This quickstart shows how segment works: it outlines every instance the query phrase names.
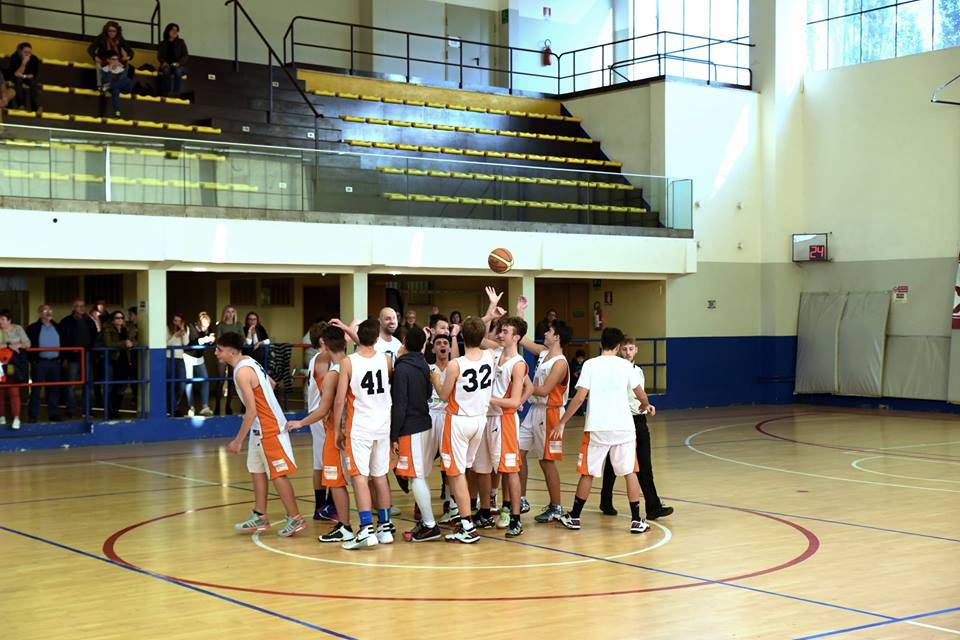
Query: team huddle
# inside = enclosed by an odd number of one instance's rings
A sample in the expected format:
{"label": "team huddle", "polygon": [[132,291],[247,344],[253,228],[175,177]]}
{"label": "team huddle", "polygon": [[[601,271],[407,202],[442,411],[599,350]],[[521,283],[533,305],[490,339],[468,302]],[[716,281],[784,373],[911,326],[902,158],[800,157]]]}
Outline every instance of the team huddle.
{"label": "team huddle", "polygon": [[[310,337],[317,351],[307,366],[307,415],[301,420],[287,421],[273,392],[272,382],[256,360],[242,354],[242,338],[227,333],[217,340],[216,357],[231,368],[245,411],[240,430],[227,449],[238,455],[249,433],[247,466],[254,479],[255,505],[249,518],[235,526],[241,532],[259,532],[271,526],[266,514],[269,477],[288,515],[277,535],[290,536],[305,528],[289,478],[296,470],[289,432],[309,425],[313,439],[314,486],[318,502],[315,517],[334,520],[334,529],[319,537],[321,543],[339,543],[346,550],[392,543],[396,533],[388,474],[392,467],[403,489],[413,491],[416,525],[402,536],[411,543],[437,540],[468,544],[479,542],[478,529],[502,528],[509,539],[524,534],[520,516],[531,509],[526,497],[527,460],[539,460],[551,503],[534,519],[539,523],[558,522],[568,529],[580,529],[580,516],[595,477],[624,476],[631,509],[630,533],[643,533],[650,527],[640,513],[636,416],[656,413],[644,392],[642,370],[619,356],[625,337],[619,329],[605,328],[601,338],[602,354],[583,363],[574,398],[568,402],[571,372],[563,351],[572,338],[572,329],[561,320],[550,320],[541,345],[527,338],[526,299],[518,299],[516,316],[495,305],[500,295],[488,288],[491,306],[482,318],[468,317],[460,326],[443,322],[422,331],[407,331],[402,343],[381,327],[385,313],[396,327],[396,312],[385,308],[380,317],[349,326],[336,319],[313,328]],[[580,478],[571,510],[565,512],[560,505],[560,478],[556,463],[563,458],[563,429],[590,395],[577,466]],[[428,480],[439,457],[442,479],[443,515],[435,519]],[[351,523],[348,484],[352,487],[360,527],[355,531]],[[532,380],[520,347],[539,358]],[[650,518],[669,514],[669,507],[653,506],[646,504]],[[429,348],[436,363],[428,365],[423,353]],[[521,423],[518,412],[529,400],[529,409]],[[444,536],[439,525],[453,525],[454,531]],[[502,487],[502,502],[497,509],[497,490]],[[356,344],[348,356],[348,342]]]}

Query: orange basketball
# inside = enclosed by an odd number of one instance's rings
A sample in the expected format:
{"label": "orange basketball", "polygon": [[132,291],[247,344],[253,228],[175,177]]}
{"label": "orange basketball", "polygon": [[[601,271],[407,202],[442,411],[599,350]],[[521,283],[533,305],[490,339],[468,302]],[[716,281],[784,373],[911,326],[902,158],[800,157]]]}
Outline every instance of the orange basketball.
{"label": "orange basketball", "polygon": [[488,260],[488,265],[490,269],[496,273],[501,274],[508,272],[513,267],[514,261],[512,253],[508,250],[504,248],[496,248],[489,253]]}

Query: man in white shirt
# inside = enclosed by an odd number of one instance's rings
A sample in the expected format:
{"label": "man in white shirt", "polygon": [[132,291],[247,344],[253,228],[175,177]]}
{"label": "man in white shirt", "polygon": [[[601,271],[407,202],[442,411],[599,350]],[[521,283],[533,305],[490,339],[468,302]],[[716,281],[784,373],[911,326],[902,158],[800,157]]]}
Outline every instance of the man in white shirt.
{"label": "man in white shirt", "polygon": [[625,334],[617,328],[605,328],[601,336],[601,356],[585,361],[577,386],[577,393],[568,406],[556,429],[557,433],[548,437],[559,439],[568,421],[574,416],[589,394],[590,399],[578,461],[579,480],[572,509],[561,516],[560,521],[566,528],[576,530],[581,528],[580,515],[591,490],[593,478],[602,478],[604,463],[607,456],[616,476],[625,476],[632,517],[630,533],[637,534],[647,531],[649,526],[640,514],[639,504],[640,490],[637,475],[636,435],[627,395],[629,389],[640,402],[640,409],[653,416],[656,408],[649,404],[638,369],[618,355]]}
{"label": "man in white shirt", "polygon": [[379,317],[380,333],[374,348],[377,353],[387,354],[389,360],[393,363],[396,361],[398,351],[402,346],[402,342],[394,335],[398,328],[398,320],[397,313],[392,307],[383,307],[380,312]]}

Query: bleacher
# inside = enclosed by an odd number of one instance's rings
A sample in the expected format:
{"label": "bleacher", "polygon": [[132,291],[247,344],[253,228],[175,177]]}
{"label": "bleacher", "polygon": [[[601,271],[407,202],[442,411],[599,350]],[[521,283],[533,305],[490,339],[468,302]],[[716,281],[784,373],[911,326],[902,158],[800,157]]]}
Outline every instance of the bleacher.
{"label": "bleacher", "polygon": [[[237,72],[232,61],[191,56],[182,97],[169,98],[152,95],[157,73],[137,70],[132,93],[124,96],[120,118],[111,117],[108,98],[96,91],[96,69],[87,56],[85,40],[0,31],[0,50],[12,50],[17,42],[29,38],[42,62],[42,113],[6,110],[5,123],[138,136],[110,149],[132,157],[110,178],[119,188],[112,196],[122,200],[124,187],[133,189],[146,202],[242,205],[235,197],[262,191],[253,182],[215,165],[229,150],[215,151],[211,142],[252,144],[290,150],[295,160],[323,167],[322,183],[302,187],[332,211],[355,211],[343,186],[359,184],[358,192],[379,197],[381,213],[462,218],[479,217],[545,222],[659,226],[659,215],[644,197],[643,185],[631,184],[621,173],[622,163],[605,155],[601,146],[557,100],[419,86],[299,69],[296,80],[323,117],[318,121],[281,69],[273,68],[274,86],[266,85],[267,67],[243,62]],[[0,180],[64,183],[62,187],[44,186],[50,197],[68,197],[79,182],[89,191],[104,181],[96,172],[58,170],[50,167],[31,167],[21,154],[45,141],[8,139],[0,150],[7,167]],[[45,142],[62,153],[103,154],[104,145],[82,139]],[[156,64],[154,49],[135,43],[134,66]],[[201,151],[180,153],[156,138],[197,141]],[[309,154],[308,150],[349,152],[330,157]],[[201,196],[204,191],[217,192],[213,200]],[[198,192],[196,197],[182,195],[184,189]]]}

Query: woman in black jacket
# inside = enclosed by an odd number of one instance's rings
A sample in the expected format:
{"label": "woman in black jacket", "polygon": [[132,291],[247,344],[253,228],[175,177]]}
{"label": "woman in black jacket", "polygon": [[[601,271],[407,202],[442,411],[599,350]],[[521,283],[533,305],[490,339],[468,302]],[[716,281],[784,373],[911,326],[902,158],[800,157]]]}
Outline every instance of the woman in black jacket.
{"label": "woman in black jacket", "polygon": [[179,25],[171,23],[165,27],[162,41],[158,47],[157,54],[159,65],[159,87],[160,95],[174,95],[179,96],[181,89],[181,79],[187,72],[186,65],[188,58],[188,51],[185,41],[179,37]]}
{"label": "woman in black jacket", "polygon": [[111,52],[116,52],[122,64],[126,65],[134,58],[134,51],[124,38],[122,32],[122,27],[115,21],[111,20],[105,23],[100,34],[92,41],[87,50],[89,55],[99,67],[105,66]]}
{"label": "woman in black jacket", "polygon": [[39,76],[41,60],[33,54],[31,45],[27,41],[18,45],[15,52],[9,58],[8,75],[13,79],[15,100],[18,107],[30,111],[35,111],[41,109],[39,102],[40,85]]}
{"label": "woman in black jacket", "polygon": [[251,311],[246,315],[244,330],[245,346],[243,352],[245,355],[249,355],[259,362],[266,369],[267,367],[266,354],[265,345],[270,345],[269,335],[264,326],[260,324],[259,315],[255,312]]}

